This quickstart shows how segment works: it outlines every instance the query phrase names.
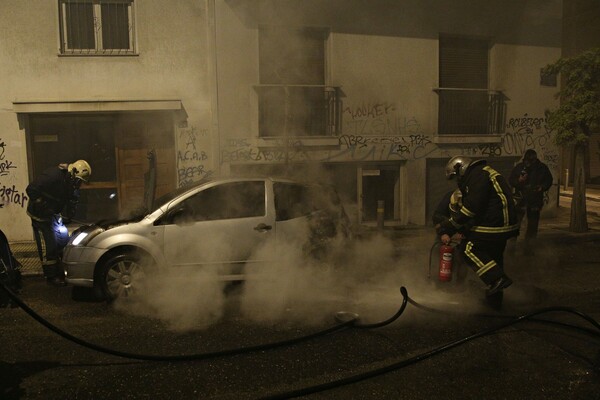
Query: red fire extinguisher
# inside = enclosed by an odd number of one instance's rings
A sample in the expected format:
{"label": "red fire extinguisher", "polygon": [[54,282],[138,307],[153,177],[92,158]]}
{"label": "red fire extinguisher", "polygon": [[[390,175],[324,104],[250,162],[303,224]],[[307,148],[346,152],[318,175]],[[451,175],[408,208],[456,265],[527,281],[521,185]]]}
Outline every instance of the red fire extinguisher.
{"label": "red fire extinguisher", "polygon": [[439,281],[443,282],[447,282],[451,281],[452,275],[452,267],[454,252],[454,247],[443,243],[440,247],[439,275]]}

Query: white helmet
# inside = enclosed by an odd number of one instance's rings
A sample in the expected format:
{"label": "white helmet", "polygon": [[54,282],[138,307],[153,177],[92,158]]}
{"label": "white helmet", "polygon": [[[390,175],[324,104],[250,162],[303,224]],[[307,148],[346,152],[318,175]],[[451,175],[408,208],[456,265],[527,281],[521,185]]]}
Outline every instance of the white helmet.
{"label": "white helmet", "polygon": [[88,162],[84,160],[78,160],[68,165],[68,170],[73,177],[81,180],[87,183],[91,175],[91,168]]}
{"label": "white helmet", "polygon": [[459,178],[463,176],[469,166],[472,162],[471,158],[463,156],[455,156],[450,159],[445,168],[446,178],[450,180],[451,179],[458,175]]}

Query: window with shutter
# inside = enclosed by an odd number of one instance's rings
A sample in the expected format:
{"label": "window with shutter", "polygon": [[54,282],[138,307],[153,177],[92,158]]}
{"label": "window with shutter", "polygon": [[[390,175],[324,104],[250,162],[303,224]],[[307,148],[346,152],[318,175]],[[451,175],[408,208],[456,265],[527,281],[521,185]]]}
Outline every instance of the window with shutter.
{"label": "window with shutter", "polygon": [[61,54],[66,55],[127,55],[135,53],[133,0],[59,0],[61,36]]}
{"label": "window with shutter", "polygon": [[479,39],[449,36],[441,36],[439,42],[439,109],[438,130],[440,134],[483,134],[490,133],[490,126],[487,116],[491,113],[490,104],[490,97],[488,89],[488,41]]}
{"label": "window with shutter", "polygon": [[337,107],[336,90],[325,85],[325,43],[328,32],[318,29],[290,29],[274,27],[260,27],[259,32],[259,69],[260,83],[257,87],[259,98],[259,133],[261,137],[302,136],[323,136],[335,133]]}

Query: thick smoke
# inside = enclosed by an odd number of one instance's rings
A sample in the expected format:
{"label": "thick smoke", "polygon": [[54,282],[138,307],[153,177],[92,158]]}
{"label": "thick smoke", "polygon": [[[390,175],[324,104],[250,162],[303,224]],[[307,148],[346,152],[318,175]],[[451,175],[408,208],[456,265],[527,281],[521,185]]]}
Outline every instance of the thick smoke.
{"label": "thick smoke", "polygon": [[[271,232],[269,240],[253,247],[255,251],[249,258],[251,262],[230,267],[204,266],[200,268],[172,267],[154,270],[147,274],[144,283],[130,299],[117,302],[117,306],[130,312],[164,320],[173,331],[203,329],[227,318],[231,313],[252,323],[267,324],[289,323],[307,325],[334,323],[334,314],[339,311],[357,312],[365,322],[376,322],[387,318],[395,313],[403,301],[399,288],[404,285],[415,300],[432,305],[455,305],[463,310],[479,306],[477,299],[481,294],[459,293],[449,284],[449,290],[438,288],[428,276],[429,256],[435,236],[434,232],[407,229],[398,231],[386,230],[382,232],[363,230],[350,241],[338,230],[337,236],[322,243],[312,241],[310,221],[299,225],[298,219],[277,222],[276,232]],[[234,243],[230,237],[217,235],[211,230],[211,234],[199,238],[194,236],[180,242],[167,244],[173,254],[184,259],[191,252],[204,255],[214,262],[235,253],[241,243]],[[240,272],[238,268],[244,268],[245,281],[233,289],[222,279],[224,275]],[[312,200],[321,207],[336,210],[340,206],[323,190],[323,195]],[[304,181],[328,181],[322,171],[315,167],[314,171],[303,170]],[[433,256],[432,276],[436,277],[437,265]],[[193,261],[191,254],[187,261]]]}
{"label": "thick smoke", "polygon": [[[399,286],[407,286],[412,297],[432,301],[434,292],[426,281],[427,246],[403,247],[400,242],[380,234],[374,234],[348,242],[338,238],[330,243],[331,255],[317,260],[306,253],[307,225],[289,233],[285,241],[272,240],[259,247],[251,259],[270,261],[247,267],[247,280],[235,291],[228,293],[217,269],[204,268],[194,271],[165,271],[147,274],[143,285],[129,298],[117,301],[117,307],[132,313],[160,319],[175,331],[203,329],[226,318],[226,309],[233,304],[236,315],[249,321],[262,324],[295,323],[305,325],[334,323],[333,317],[337,311],[357,312],[366,323],[385,319],[396,312],[402,301]],[[220,237],[216,242],[223,244]]]}

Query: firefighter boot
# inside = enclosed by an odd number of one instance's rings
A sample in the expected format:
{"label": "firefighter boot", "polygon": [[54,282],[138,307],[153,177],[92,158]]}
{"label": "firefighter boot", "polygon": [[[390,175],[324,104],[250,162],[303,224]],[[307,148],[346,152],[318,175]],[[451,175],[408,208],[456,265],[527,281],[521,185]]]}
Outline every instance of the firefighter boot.
{"label": "firefighter boot", "polygon": [[493,283],[492,283],[486,291],[486,297],[490,297],[508,287],[513,283],[511,279],[505,275],[498,279]]}
{"label": "firefighter boot", "polygon": [[66,284],[62,270],[58,265],[54,264],[55,265],[44,265],[43,268],[44,275],[46,278],[47,284],[55,286],[66,286]]}

